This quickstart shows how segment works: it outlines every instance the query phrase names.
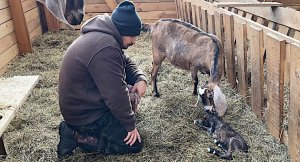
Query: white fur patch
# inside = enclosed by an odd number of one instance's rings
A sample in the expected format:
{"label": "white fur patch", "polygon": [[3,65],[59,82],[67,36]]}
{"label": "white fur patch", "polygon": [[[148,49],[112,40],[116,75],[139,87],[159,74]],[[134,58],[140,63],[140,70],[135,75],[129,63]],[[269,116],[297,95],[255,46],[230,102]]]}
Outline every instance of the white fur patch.
{"label": "white fur patch", "polygon": [[209,148],[207,148],[207,150],[209,153],[211,149]]}
{"label": "white fur patch", "polygon": [[207,110],[212,111],[213,110],[213,106],[204,106],[204,109]]}
{"label": "white fur patch", "polygon": [[202,95],[206,92],[204,91],[208,88],[201,89],[203,88],[199,88],[198,91],[199,94]]}

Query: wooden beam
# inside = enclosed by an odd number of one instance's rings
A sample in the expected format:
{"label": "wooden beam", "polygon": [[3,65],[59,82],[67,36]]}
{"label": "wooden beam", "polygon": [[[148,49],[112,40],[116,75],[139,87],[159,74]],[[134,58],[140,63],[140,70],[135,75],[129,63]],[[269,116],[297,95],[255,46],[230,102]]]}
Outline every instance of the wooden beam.
{"label": "wooden beam", "polygon": [[58,19],[49,11],[45,5],[43,5],[44,7],[46,21],[48,29],[48,30],[53,31],[59,31],[60,29],[60,23]]}
{"label": "wooden beam", "polygon": [[214,2],[213,4],[214,6],[219,8],[220,7],[279,7],[284,5],[282,3],[274,2],[247,2],[249,3],[245,2]]}
{"label": "wooden beam", "polygon": [[12,16],[15,29],[16,36],[17,38],[20,51],[20,53],[31,53],[32,51],[32,43],[30,39],[29,33],[27,27],[25,17],[23,11],[22,3],[21,1],[13,0],[9,0],[9,3],[11,11]]}
{"label": "wooden beam", "polygon": [[[269,7],[253,8],[255,7],[237,7],[237,8],[246,12],[249,13],[256,15],[260,17],[263,17],[268,20],[275,22],[275,23],[284,25],[297,30],[300,31],[300,11],[296,11],[295,9],[282,7],[278,7],[273,9]],[[288,19],[287,17],[288,14]]]}

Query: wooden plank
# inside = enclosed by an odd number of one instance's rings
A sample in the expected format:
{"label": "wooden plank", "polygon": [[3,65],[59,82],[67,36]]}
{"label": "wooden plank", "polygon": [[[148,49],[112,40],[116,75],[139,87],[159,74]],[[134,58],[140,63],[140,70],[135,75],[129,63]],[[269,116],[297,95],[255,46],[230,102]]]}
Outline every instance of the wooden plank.
{"label": "wooden plank", "polygon": [[245,17],[250,20],[252,20],[253,15],[249,13],[248,14],[247,12]]}
{"label": "wooden plank", "polygon": [[195,5],[191,5],[191,6],[192,11],[191,9],[192,13],[191,11],[192,18],[192,24],[196,26],[197,26],[196,12],[196,10]]}
{"label": "wooden plank", "polygon": [[236,39],[236,48],[237,62],[238,80],[238,90],[240,94],[246,98],[248,86],[247,67],[247,57],[246,40],[247,42],[246,24],[244,23],[235,22],[234,25],[234,32]]}
{"label": "wooden plank", "polygon": [[223,14],[219,13],[221,12],[216,11],[214,15],[215,23],[215,33],[216,35],[219,39],[220,40],[222,45],[224,45],[224,39],[223,24]]}
{"label": "wooden plank", "polygon": [[183,0],[183,20],[187,22],[188,21],[187,8],[187,0]]}
{"label": "wooden plank", "polygon": [[8,20],[10,21],[4,23],[0,25],[0,32],[1,30],[0,35],[0,39],[13,32],[14,30],[14,25],[12,20]]}
{"label": "wooden plank", "polygon": [[13,18],[11,17],[13,16],[11,16],[9,8],[5,8],[5,9],[0,10],[0,24],[1,24]]}
{"label": "wooden plank", "polygon": [[39,12],[37,7],[33,9],[25,13],[24,12],[26,22],[28,22],[32,20],[37,18],[38,16],[39,18]]}
{"label": "wooden plank", "polygon": [[207,20],[208,24],[207,26],[208,28],[207,27],[208,33],[215,34],[215,24],[214,15],[212,15],[208,14],[207,18],[208,18]]}
{"label": "wooden plank", "polygon": [[284,85],[289,85],[290,81],[290,62],[291,48],[290,44],[286,44],[286,50],[285,61],[284,76]]}
{"label": "wooden plank", "polygon": [[250,53],[251,59],[251,102],[252,110],[258,117],[258,118],[262,119],[263,115],[264,97],[264,75],[263,71],[264,67],[263,62],[264,51],[263,44],[264,43],[263,38],[263,33],[262,29],[257,28],[253,26],[249,26],[248,31],[248,37],[250,40],[250,49],[251,55]]}
{"label": "wooden plank", "polygon": [[28,53],[32,52],[32,44],[29,35],[26,23],[25,17],[23,13],[23,8],[21,2],[22,1],[14,1],[10,0],[9,3],[13,20],[14,25],[18,43],[19,44],[19,48],[21,53]]}
{"label": "wooden plank", "polygon": [[32,9],[37,7],[37,3],[36,0],[22,0],[23,12],[26,12]]}
{"label": "wooden plank", "polygon": [[136,10],[139,12],[152,11],[174,11],[176,10],[176,6],[174,2],[160,2],[158,3],[135,3]]}
{"label": "wooden plank", "polygon": [[48,30],[53,31],[59,31],[60,29],[60,24],[58,19],[49,11],[45,5],[42,6],[44,6],[45,16],[47,24]]}
{"label": "wooden plank", "polygon": [[90,12],[95,13],[104,13],[111,12],[111,10],[107,4],[86,4],[85,7],[85,12],[88,13],[92,13]]}
{"label": "wooden plank", "polygon": [[299,101],[300,96],[299,91],[300,93],[300,86],[299,88],[300,82],[300,55],[299,57],[300,45],[298,44],[292,44],[291,47],[291,53],[290,74],[290,104],[288,126],[288,148],[292,161],[296,161],[295,162],[300,160],[300,149],[299,151],[300,145],[300,99]]}
{"label": "wooden plank", "polygon": [[263,18],[259,17],[258,17],[256,22],[262,25],[266,22],[265,21]]}
{"label": "wooden plank", "polygon": [[228,81],[233,89],[234,88],[236,87],[236,79],[235,64],[234,45],[234,25],[233,16],[228,14],[224,14],[223,17],[223,21],[225,25],[224,26],[224,34],[225,38],[224,49],[226,64],[226,72]]}
{"label": "wooden plank", "polygon": [[37,37],[38,36],[42,34],[42,29],[39,25],[39,27],[35,29],[30,33],[30,37],[31,41],[35,40]]}
{"label": "wooden plank", "polygon": [[[258,9],[253,7],[236,7],[239,9],[244,11],[258,16],[282,25],[287,26],[294,29],[299,30],[300,30],[300,12],[293,9],[292,8],[278,7],[275,9],[270,8],[272,7],[262,7]],[[288,17],[287,19],[287,15],[289,15]]]}
{"label": "wooden plank", "polygon": [[282,142],[282,128],[283,118],[284,88],[284,65],[286,48],[286,44],[285,40],[279,38],[272,34],[268,33],[266,39],[266,45],[267,55],[266,59],[267,69],[267,100],[268,98],[267,104],[266,121],[268,129],[273,136],[281,142]]}
{"label": "wooden plank", "polygon": [[274,30],[276,26],[276,24],[274,22],[270,21],[269,20],[268,27],[273,30]]}
{"label": "wooden plank", "polygon": [[105,0],[105,1],[111,10],[112,11],[118,6],[117,2],[114,0]]}
{"label": "wooden plank", "polygon": [[0,114],[2,117],[2,119],[0,119],[0,135],[2,135],[6,128],[17,112],[22,104],[23,104],[31,92],[34,87],[38,82],[39,78],[39,76],[15,76],[11,78],[4,78],[0,79],[0,106],[1,106],[0,110]]}
{"label": "wooden plank", "polygon": [[202,22],[201,26],[202,24],[201,28],[203,31],[208,32],[208,17],[207,10],[203,10],[202,8],[201,13]]}
{"label": "wooden plank", "polygon": [[[176,11],[153,11],[151,12],[139,12],[139,15],[141,19],[155,19],[157,20],[163,18],[176,18]],[[100,14],[98,13],[87,13],[84,18],[84,20],[86,20],[98,15]]]}
{"label": "wooden plank", "polygon": [[9,0],[1,0],[0,3],[0,9],[3,9],[8,7],[9,6],[8,1]]}
{"label": "wooden plank", "polygon": [[182,20],[183,19],[182,6],[182,0],[177,0],[178,11],[178,15],[179,17],[178,18]]}
{"label": "wooden plank", "polygon": [[284,5],[282,3],[274,2],[247,2],[249,3],[245,2],[215,2],[212,4],[216,7],[279,7]]}
{"label": "wooden plank", "polygon": [[201,11],[201,7],[196,5],[195,4],[196,9],[196,13],[197,23],[197,27],[201,29],[202,18]]}
{"label": "wooden plank", "polygon": [[186,6],[187,20],[187,22],[192,23],[191,12],[191,2],[189,1],[187,1]]}
{"label": "wooden plank", "polygon": [[292,37],[298,40],[300,40],[300,32],[299,31],[295,31],[294,37]]}
{"label": "wooden plank", "polygon": [[10,33],[10,34],[6,36],[1,39],[0,40],[0,45],[1,43],[0,50],[0,54],[7,50],[8,49],[12,46],[17,42],[16,37],[14,32]]}
{"label": "wooden plank", "polygon": [[244,11],[238,10],[238,15],[243,16],[241,17],[245,17],[246,13]]}
{"label": "wooden plank", "polygon": [[8,63],[16,56],[20,53],[19,52],[18,44],[14,44],[14,45],[4,52],[0,54],[0,69],[6,65]]}
{"label": "wooden plank", "polygon": [[31,32],[35,29],[39,27],[41,27],[41,25],[39,17],[35,17],[37,18],[31,20],[28,22],[27,23],[28,32]]}
{"label": "wooden plank", "polygon": [[284,25],[279,25],[279,27],[278,32],[283,33],[281,34],[287,35],[289,30],[289,27],[283,26]]}

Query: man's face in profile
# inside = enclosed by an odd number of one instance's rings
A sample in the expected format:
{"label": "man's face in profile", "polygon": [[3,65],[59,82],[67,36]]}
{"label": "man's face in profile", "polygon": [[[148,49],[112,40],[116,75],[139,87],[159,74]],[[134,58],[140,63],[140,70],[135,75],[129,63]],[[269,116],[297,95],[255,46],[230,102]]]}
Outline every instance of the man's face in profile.
{"label": "man's face in profile", "polygon": [[131,46],[135,44],[137,37],[138,36],[122,36],[123,44],[123,49],[126,49]]}

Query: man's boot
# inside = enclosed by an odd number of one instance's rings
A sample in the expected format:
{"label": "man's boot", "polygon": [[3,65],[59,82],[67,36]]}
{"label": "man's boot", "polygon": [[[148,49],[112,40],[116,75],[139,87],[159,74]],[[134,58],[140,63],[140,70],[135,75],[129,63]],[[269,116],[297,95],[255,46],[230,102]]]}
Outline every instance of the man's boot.
{"label": "man's boot", "polygon": [[77,143],[75,138],[74,131],[70,128],[67,125],[64,121],[62,121],[59,126],[59,131],[60,139],[59,143],[57,147],[57,153],[59,158],[60,158],[67,155],[71,155],[73,151],[77,146]]}

